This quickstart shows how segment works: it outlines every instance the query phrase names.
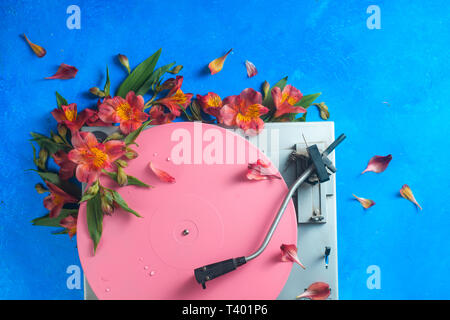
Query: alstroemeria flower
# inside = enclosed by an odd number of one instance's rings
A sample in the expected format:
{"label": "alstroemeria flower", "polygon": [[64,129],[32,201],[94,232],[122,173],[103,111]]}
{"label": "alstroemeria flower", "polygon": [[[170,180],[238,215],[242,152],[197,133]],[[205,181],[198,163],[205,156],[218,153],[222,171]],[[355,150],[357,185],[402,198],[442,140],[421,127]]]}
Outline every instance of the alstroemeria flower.
{"label": "alstroemeria flower", "polygon": [[271,164],[267,163],[266,164],[263,160],[259,159],[258,159],[256,163],[249,163],[248,166],[248,170],[246,176],[248,180],[260,180],[277,179],[281,179],[281,177],[275,174],[273,174],[273,171],[269,169]]}
{"label": "alstroemeria flower", "polygon": [[254,76],[258,73],[255,65],[251,62],[247,60],[246,60],[245,64],[247,72],[248,77],[250,78]]}
{"label": "alstroemeria flower", "polygon": [[174,183],[176,182],[175,178],[166,172],[155,167],[152,162],[149,162],[149,166],[153,173],[157,176],[159,180],[164,181],[162,182]]}
{"label": "alstroemeria flower", "polygon": [[305,292],[296,297],[297,299],[302,298],[307,298],[313,300],[326,300],[329,296],[331,292],[331,290],[328,284],[323,282],[315,282],[308,287]]}
{"label": "alstroemeria flower", "polygon": [[65,218],[61,219],[60,224],[62,227],[66,228],[71,239],[76,233],[77,231],[77,218],[69,215]]}
{"label": "alstroemeria flower", "polygon": [[245,134],[252,134],[250,135],[258,134],[264,127],[264,122],[259,116],[266,114],[269,110],[261,104],[262,102],[262,94],[251,88],[248,88],[243,90],[239,96],[230,96],[224,99],[223,104],[224,105],[221,110],[221,122],[228,126],[237,126],[243,130],[244,130]]}
{"label": "alstroemeria flower", "polygon": [[77,111],[77,106],[74,102],[66,106],[62,104],[61,109],[54,109],[51,113],[55,119],[59,124],[63,124],[72,131],[72,135],[76,131],[80,130],[80,128],[84,125],[88,118],[90,118],[94,113],[94,111],[90,109],[85,109],[78,114]]}
{"label": "alstroemeria flower", "polygon": [[279,117],[285,114],[294,113],[304,113],[307,111],[303,107],[297,106],[293,106],[302,99],[303,95],[300,91],[294,87],[290,85],[286,85],[282,92],[279,87],[274,87],[271,91],[272,96],[276,109],[275,117]]}
{"label": "alstroemeria flower", "polygon": [[60,150],[55,153],[52,156],[55,162],[60,168],[59,173],[59,177],[64,180],[66,180],[70,179],[73,175],[76,168],[77,164],[73,162],[69,159],[68,154],[61,150]]}
{"label": "alstroemeria flower", "polygon": [[152,125],[158,125],[172,122],[176,117],[175,115],[169,112],[164,112],[164,107],[161,105],[155,105],[149,110],[150,119],[152,119]]}
{"label": "alstroemeria flower", "polygon": [[296,245],[292,244],[283,244],[280,246],[281,252],[281,260],[284,262],[294,262],[298,264],[304,269],[306,269],[305,267],[300,261],[297,254],[297,249]]}
{"label": "alstroemeria flower", "polygon": [[179,111],[181,110],[180,106],[186,109],[190,102],[192,98],[193,94],[188,93],[186,94],[181,90],[181,86],[183,81],[183,76],[177,76],[173,85],[166,97],[163,98],[156,101],[155,104],[163,105],[169,109],[171,113],[176,116],[180,116],[181,112]]}
{"label": "alstroemeria flower", "polygon": [[61,80],[71,79],[75,77],[77,73],[78,69],[72,66],[62,63],[59,67],[57,71],[54,75],[50,77],[46,77],[45,79],[63,79]]}
{"label": "alstroemeria flower", "polygon": [[68,155],[69,159],[77,164],[76,171],[76,177],[81,182],[85,182],[89,184],[97,180],[100,174],[103,169],[109,169],[113,168],[112,163],[121,157],[125,154],[126,147],[124,141],[114,140],[110,140],[103,144],[98,142],[94,134],[89,132],[76,132],[72,137],[72,144],[75,149],[71,150]]}
{"label": "alstroemeria flower", "polygon": [[43,203],[45,208],[49,210],[49,217],[54,218],[59,215],[61,210],[66,203],[77,203],[78,199],[68,194],[64,191],[55,185],[47,181],[46,180],[46,184],[49,190],[50,195],[44,198]]}
{"label": "alstroemeria flower", "polygon": [[144,108],[144,99],[141,95],[136,96],[134,92],[130,90],[125,99],[119,96],[111,98],[109,97],[104,99],[102,104],[98,108],[98,115],[101,120],[107,123],[120,123],[120,129],[122,133],[127,134],[136,130],[141,126],[143,122],[147,120],[149,116],[143,112]]}
{"label": "alstroemeria flower", "polygon": [[404,184],[400,190],[400,193],[402,197],[412,202],[421,210],[422,210],[422,208],[418,203],[415,198],[412,191],[408,185],[406,184]]}
{"label": "alstroemeria flower", "polygon": [[30,41],[29,40],[25,34],[23,34],[24,37],[26,41],[35,54],[40,58],[45,56],[46,54],[46,50],[42,47],[33,43]]}
{"label": "alstroemeria flower", "polygon": [[375,203],[373,200],[372,200],[359,197],[353,194],[353,195],[360,203],[366,210],[376,204]]}
{"label": "alstroemeria flower", "polygon": [[392,159],[392,155],[390,154],[386,156],[375,156],[370,159],[368,164],[366,168],[361,174],[363,174],[366,172],[370,171],[378,173],[385,171],[389,164]]}
{"label": "alstroemeria flower", "polygon": [[230,54],[233,49],[230,49],[226,54],[219,58],[215,59],[209,63],[208,68],[210,69],[211,75],[213,75],[221,71],[222,69],[227,56]]}
{"label": "alstroemeria flower", "polygon": [[223,105],[222,101],[220,97],[220,96],[215,93],[211,92],[207,92],[209,94],[202,96],[198,94],[196,98],[204,112],[213,116],[219,119],[220,117],[220,111]]}

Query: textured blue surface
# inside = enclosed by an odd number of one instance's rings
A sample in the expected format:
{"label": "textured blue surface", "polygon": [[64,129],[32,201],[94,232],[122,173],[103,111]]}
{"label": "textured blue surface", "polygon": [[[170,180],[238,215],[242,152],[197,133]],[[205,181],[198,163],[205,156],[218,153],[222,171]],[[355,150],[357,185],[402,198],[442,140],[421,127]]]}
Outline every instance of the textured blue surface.
{"label": "textured blue surface", "polygon": [[[28,131],[47,133],[56,125],[49,112],[55,107],[55,89],[81,108],[95,104],[86,92],[91,86],[103,86],[105,65],[109,64],[113,90],[125,75],[115,58],[118,53],[126,54],[134,66],[159,48],[164,48],[160,64],[175,61],[184,65],[184,92],[205,93],[212,90],[223,96],[239,93],[245,87],[259,88],[263,79],[273,83],[288,74],[291,82],[305,93],[324,92],[320,99],[328,104],[337,133],[345,132],[349,138],[337,153],[338,175],[338,229],[340,294],[343,299],[389,299],[448,298],[450,257],[448,253],[449,224],[448,192],[449,188],[448,149],[450,108],[449,83],[449,6],[446,0],[424,1],[330,1],[324,0],[290,1],[164,1],[29,1],[2,0],[0,4],[0,165],[0,298],[53,299],[82,299],[82,290],[69,290],[66,286],[66,267],[79,264],[75,242],[64,236],[51,236],[49,228],[33,227],[28,221],[43,214],[42,197],[32,190],[39,177],[23,170],[32,167]],[[385,173],[360,175],[370,156],[392,153],[393,161]],[[53,74],[62,61],[80,69],[75,79],[64,81],[42,79]],[[228,58],[222,72],[214,76],[205,75],[205,64],[232,48],[236,50]],[[367,8],[372,3],[381,7],[381,31],[366,28]],[[81,30],[68,30],[66,9],[71,3],[81,7]],[[404,183],[409,184],[425,210],[418,212],[410,202],[398,197],[398,191]],[[366,268],[377,264],[381,270],[381,290],[368,290]],[[48,53],[42,60],[35,57],[21,37],[25,32],[32,41],[45,47]],[[351,197],[352,193],[375,200],[378,204],[365,212]],[[243,63],[247,58],[258,67],[259,75],[248,80]],[[309,120],[319,120],[318,112],[309,112]]]}

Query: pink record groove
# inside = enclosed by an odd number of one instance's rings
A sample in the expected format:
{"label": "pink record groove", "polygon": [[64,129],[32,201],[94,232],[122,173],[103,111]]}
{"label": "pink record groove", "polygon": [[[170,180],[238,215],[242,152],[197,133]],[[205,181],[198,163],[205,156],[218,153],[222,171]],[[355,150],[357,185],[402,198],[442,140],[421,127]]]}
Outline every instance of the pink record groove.
{"label": "pink record groove", "polygon": [[[130,207],[137,211],[143,218],[139,218],[118,208],[111,216],[104,216],[103,234],[95,255],[86,222],[86,208],[84,204],[80,207],[78,222],[77,242],[80,259],[88,282],[99,299],[275,299],[282,289],[292,268],[292,263],[280,261],[280,244],[297,243],[297,226],[294,205],[290,202],[266,250],[258,257],[232,272],[208,282],[206,291],[195,281],[193,269],[207,264],[251,254],[258,248],[265,236],[287,191],[285,180],[249,181],[245,178],[249,154],[256,154],[265,161],[270,161],[245,139],[218,126],[188,122],[181,122],[152,127],[142,132],[136,141],[139,146],[133,146],[139,154],[138,158],[131,161],[125,172],[153,186],[149,189],[132,186],[121,187],[120,192]],[[176,184],[161,182],[147,166],[151,160],[156,167],[169,173],[176,178]],[[215,152],[222,151],[224,160],[222,164],[207,164],[214,142],[218,147]],[[225,160],[228,152],[229,159],[238,157],[238,150],[243,144],[248,149],[245,163],[235,161],[231,164]],[[190,151],[192,162],[179,164],[176,156],[183,155],[187,159]],[[190,137],[190,150],[182,149],[180,139]],[[104,176],[102,184],[115,189],[116,184]],[[226,142],[226,135],[235,143]]]}

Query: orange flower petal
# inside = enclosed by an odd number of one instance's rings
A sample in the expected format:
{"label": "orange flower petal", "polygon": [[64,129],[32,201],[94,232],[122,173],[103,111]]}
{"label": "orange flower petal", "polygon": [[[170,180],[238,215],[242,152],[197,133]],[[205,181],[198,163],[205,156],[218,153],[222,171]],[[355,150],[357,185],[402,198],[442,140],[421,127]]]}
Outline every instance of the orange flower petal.
{"label": "orange flower petal", "polygon": [[331,290],[328,284],[323,282],[315,282],[308,287],[307,290],[295,298],[307,298],[313,300],[324,300],[328,298],[331,292]]}
{"label": "orange flower petal", "polygon": [[30,41],[29,40],[25,34],[23,35],[28,44],[35,54],[40,58],[45,56],[46,54],[46,50],[42,47],[33,43]]}
{"label": "orange flower petal", "polygon": [[285,262],[291,261],[296,263],[300,265],[303,269],[307,269],[306,268],[300,261],[297,254],[297,248],[295,244],[282,244],[280,247],[282,255],[281,258],[282,261]]}
{"label": "orange flower petal", "polygon": [[225,55],[210,62],[208,66],[212,75],[213,75],[221,71],[223,67],[225,60],[227,56],[233,49],[230,49]]}
{"label": "orange flower petal", "polygon": [[50,77],[46,77],[45,79],[61,79],[63,80],[70,79],[74,78],[78,70],[78,69],[72,66],[62,63],[59,67],[57,71],[54,75]]}
{"label": "orange flower petal", "polygon": [[245,65],[247,70],[247,74],[249,78],[253,77],[253,76],[257,75],[258,72],[254,64],[251,62],[247,60],[246,59]]}
{"label": "orange flower petal", "polygon": [[372,200],[359,197],[353,194],[353,195],[361,204],[365,209],[367,209],[376,204],[375,203],[373,200]]}
{"label": "orange flower petal", "polygon": [[400,191],[401,196],[408,200],[409,200],[415,204],[421,211],[422,209],[423,208],[419,205],[414,196],[411,189],[410,188],[407,184],[404,184]]}
{"label": "orange flower petal", "polygon": [[149,166],[150,168],[153,172],[161,181],[170,183],[174,183],[176,182],[175,178],[166,172],[155,167],[152,162],[149,162]]}

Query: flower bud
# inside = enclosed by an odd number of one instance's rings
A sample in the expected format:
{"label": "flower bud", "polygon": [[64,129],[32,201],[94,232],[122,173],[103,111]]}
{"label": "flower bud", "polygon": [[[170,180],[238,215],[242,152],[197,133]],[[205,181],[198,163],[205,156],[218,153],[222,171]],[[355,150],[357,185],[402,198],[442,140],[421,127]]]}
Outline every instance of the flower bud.
{"label": "flower bud", "polygon": [[132,72],[130,70],[129,62],[128,58],[124,55],[120,54],[118,54],[118,58],[121,64],[127,69],[128,73]]}
{"label": "flower bud", "polygon": [[40,194],[42,194],[46,192],[49,192],[49,190],[48,190],[40,183],[36,184],[35,187],[36,191]]}
{"label": "flower bud", "polygon": [[121,167],[124,168],[125,168],[129,165],[128,164],[125,160],[119,159],[117,161],[116,159],[116,164]]}
{"label": "flower bud", "polygon": [[45,149],[41,148],[39,152],[39,156],[36,163],[39,169],[45,170],[46,166],[46,164],[48,157],[48,151]]}
{"label": "flower bud", "polygon": [[67,133],[67,129],[66,126],[62,125],[58,125],[57,127],[58,133],[61,137],[66,137]]}
{"label": "flower bud", "polygon": [[64,144],[64,142],[62,138],[60,136],[53,134],[52,136],[52,140],[57,143],[62,144]]}
{"label": "flower bud", "polygon": [[262,90],[264,94],[264,98],[268,96],[267,95],[269,94],[270,87],[270,84],[266,81],[264,81],[264,83],[262,85]]}
{"label": "flower bud", "polygon": [[124,136],[119,132],[116,132],[112,133],[112,134],[108,136],[108,140],[120,140],[124,138]]}
{"label": "flower bud", "polygon": [[94,184],[87,189],[86,194],[92,195],[96,195],[98,193],[99,189],[99,186],[98,179]]}
{"label": "flower bud", "polygon": [[171,69],[173,70],[168,71],[168,73],[175,74],[179,73],[183,68],[183,65],[178,65],[173,68]]}
{"label": "flower bud", "polygon": [[132,149],[131,148],[127,148],[126,151],[125,156],[127,159],[132,160],[138,157],[138,153]]}
{"label": "flower bud", "polygon": [[93,87],[89,89],[90,93],[96,96],[101,97],[105,97],[105,93],[102,91],[97,87]]}
{"label": "flower bud", "polygon": [[117,171],[117,181],[120,186],[124,186],[127,185],[128,182],[127,175],[121,166],[118,166]]}

